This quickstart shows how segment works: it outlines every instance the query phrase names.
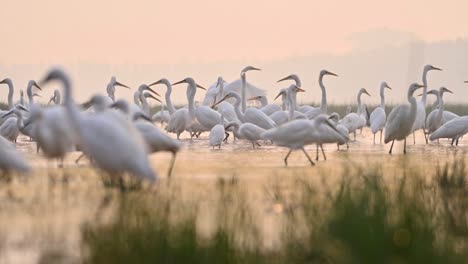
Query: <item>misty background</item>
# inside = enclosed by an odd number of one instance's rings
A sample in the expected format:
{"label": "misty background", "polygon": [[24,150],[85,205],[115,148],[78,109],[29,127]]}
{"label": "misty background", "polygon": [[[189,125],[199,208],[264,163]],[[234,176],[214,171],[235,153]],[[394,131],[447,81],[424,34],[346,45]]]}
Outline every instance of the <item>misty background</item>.
{"label": "misty background", "polygon": [[[149,63],[142,64],[132,63],[117,63],[109,64],[83,61],[61,64],[71,75],[75,89],[75,95],[78,101],[84,101],[91,95],[97,93],[105,94],[105,88],[111,76],[115,75],[119,81],[132,87],[132,91],[121,89],[116,90],[116,97],[132,100],[133,91],[142,83],[148,84],[164,77],[173,82],[178,81],[188,76],[192,77],[203,86],[207,87],[216,81],[217,76],[222,75],[227,82],[237,79],[242,68],[248,64],[261,68],[262,72],[248,72],[248,81],[267,91],[268,99],[272,100],[281,88],[286,87],[288,83],[276,83],[276,80],[295,72],[301,77],[306,93],[297,95],[300,104],[319,102],[321,94],[318,84],[318,74],[321,69],[326,69],[338,74],[339,78],[327,77],[325,81],[329,103],[355,103],[357,91],[364,86],[373,96],[363,100],[368,104],[376,104],[380,101],[378,89],[381,81],[387,81],[394,90],[386,92],[387,103],[398,103],[406,100],[406,92],[410,82],[421,82],[423,66],[428,63],[445,70],[441,72],[429,72],[429,89],[438,89],[441,85],[451,89],[455,94],[447,94],[445,101],[455,103],[465,103],[468,96],[468,85],[462,82],[468,79],[468,39],[463,38],[434,42],[421,41],[413,33],[382,28],[351,34],[346,40],[351,48],[340,54],[328,54],[324,52],[306,56],[298,55],[272,59],[233,59],[221,61],[205,62]],[[0,62],[0,78],[8,77],[12,78],[15,86],[15,101],[19,96],[19,89],[25,90],[28,80],[41,78],[47,69],[58,64],[37,63],[33,64],[8,64]],[[186,104],[185,85],[174,87],[173,100],[178,104]],[[40,93],[45,97],[39,99],[40,102],[47,102],[49,95],[53,94],[52,86]],[[4,85],[0,87],[0,101],[6,102],[8,86]],[[201,101],[204,96],[203,90],[198,90],[196,100]],[[156,90],[162,94],[166,91],[164,86],[157,86]],[[263,49],[259,46],[253,49]]]}

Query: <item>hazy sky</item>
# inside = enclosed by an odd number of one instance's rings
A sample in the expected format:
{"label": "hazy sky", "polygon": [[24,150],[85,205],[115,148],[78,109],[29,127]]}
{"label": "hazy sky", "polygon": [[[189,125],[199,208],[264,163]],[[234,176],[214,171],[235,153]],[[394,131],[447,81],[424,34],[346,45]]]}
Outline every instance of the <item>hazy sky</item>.
{"label": "hazy sky", "polygon": [[[86,0],[75,1],[59,0],[28,1],[24,0],[2,0],[0,11],[0,77],[7,76],[13,78],[16,87],[24,88],[28,80],[40,78],[50,65],[59,64],[69,70],[80,90],[76,95],[80,101],[97,92],[104,92],[106,84],[112,75],[133,87],[165,77],[175,81],[190,75],[204,85],[210,85],[221,73],[228,81],[238,77],[240,69],[249,64],[264,68],[264,72],[252,74],[248,79],[268,91],[269,97],[274,97],[279,87],[274,81],[288,74],[299,73],[309,92],[300,98],[301,102],[319,101],[317,78],[320,69],[325,68],[339,73],[341,78],[329,82],[331,102],[354,101],[356,91],[363,87],[376,90],[381,80],[390,81],[396,89],[388,98],[395,101],[404,100],[408,82],[419,81],[423,65],[428,62],[447,70],[442,74],[433,74],[433,86],[445,85],[461,92],[458,96],[446,99],[458,101],[468,97],[468,90],[460,86],[460,82],[468,77],[468,0],[398,0],[384,1],[370,0],[340,1],[290,0],[286,1],[264,0],[240,0],[232,1],[210,0],[163,1],[153,0],[126,1]],[[174,93],[176,102],[185,102],[184,88]],[[132,91],[118,91],[118,96],[131,98]],[[0,101],[6,101],[6,89],[0,89]],[[371,101],[378,103],[378,95]],[[203,99],[201,93],[196,99]],[[48,89],[46,95],[53,93]]]}
{"label": "hazy sky", "polygon": [[78,1],[54,0],[29,1],[25,0],[3,0],[0,10],[1,57],[2,63],[68,63],[72,62],[131,63],[206,62],[242,59],[257,59],[268,60],[290,56],[323,53],[341,54],[351,48],[350,34],[378,28],[387,28],[409,32],[426,41],[439,41],[468,35],[468,0],[394,0],[388,1],[366,0],[345,1],[327,0],[290,0],[286,1],[264,0],[241,0],[231,1],[213,0],[179,1],[140,0],[132,1],[82,0]]}

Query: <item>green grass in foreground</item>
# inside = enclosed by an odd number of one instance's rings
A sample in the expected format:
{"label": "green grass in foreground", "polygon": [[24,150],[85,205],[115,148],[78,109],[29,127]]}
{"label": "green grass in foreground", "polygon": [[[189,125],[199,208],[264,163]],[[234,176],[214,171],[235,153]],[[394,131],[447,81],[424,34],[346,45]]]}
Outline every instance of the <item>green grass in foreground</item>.
{"label": "green grass in foreground", "polygon": [[294,179],[293,190],[285,188],[265,187],[275,203],[283,204],[283,210],[277,216],[281,223],[277,229],[281,239],[281,246],[275,249],[263,249],[260,228],[261,224],[256,224],[255,218],[256,212],[251,206],[241,182],[220,180],[216,188],[216,215],[218,226],[211,239],[201,238],[197,233],[197,219],[201,201],[194,200],[183,202],[177,201],[178,194],[152,194],[150,198],[143,194],[124,194],[120,200],[116,218],[112,223],[89,225],[83,228],[85,263],[466,263],[468,259],[468,186],[465,164],[461,159],[452,163],[437,167],[433,175],[422,175],[409,169],[402,175],[396,175],[393,182],[383,178],[381,168],[359,169],[342,176],[338,186],[331,187],[324,183],[312,183],[307,176]]}

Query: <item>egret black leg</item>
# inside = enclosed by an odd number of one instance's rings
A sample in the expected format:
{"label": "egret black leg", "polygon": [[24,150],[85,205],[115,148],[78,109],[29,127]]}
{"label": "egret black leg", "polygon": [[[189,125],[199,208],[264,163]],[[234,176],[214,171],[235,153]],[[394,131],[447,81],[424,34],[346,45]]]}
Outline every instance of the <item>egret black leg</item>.
{"label": "egret black leg", "polygon": [[391,146],[390,151],[389,149],[389,154],[392,154],[392,150],[394,145],[395,140],[393,140]]}
{"label": "egret black leg", "polygon": [[290,149],[286,156],[285,155],[284,161],[286,168],[288,165],[287,161],[290,154],[291,154],[292,150]]}
{"label": "egret black leg", "polygon": [[320,144],[320,149],[321,147],[322,154],[324,158],[324,160],[327,160],[324,150],[322,144]]}
{"label": "egret black leg", "polygon": [[303,147],[302,149],[303,153],[305,154],[312,166],[316,165],[315,164],[307,153]]}
{"label": "egret black leg", "polygon": [[404,154],[406,154],[406,138],[405,136],[404,143]]}
{"label": "egret black leg", "polygon": [[172,155],[170,166],[168,172],[168,178],[170,179],[172,176],[173,169],[175,164],[176,157],[176,153],[175,151]]}

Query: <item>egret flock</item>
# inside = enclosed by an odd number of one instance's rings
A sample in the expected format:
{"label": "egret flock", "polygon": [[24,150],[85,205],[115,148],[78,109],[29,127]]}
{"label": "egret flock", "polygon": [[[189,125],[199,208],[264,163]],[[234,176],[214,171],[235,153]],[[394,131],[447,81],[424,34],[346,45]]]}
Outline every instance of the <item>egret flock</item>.
{"label": "egret flock", "polygon": [[[311,145],[316,147],[316,160],[319,160],[319,150],[326,161],[323,144],[348,145],[351,133],[355,141],[357,132],[369,126],[373,136],[373,143],[376,144],[375,134],[379,133],[381,145],[383,134],[385,144],[392,142],[388,153],[392,153],[395,141],[404,141],[403,153],[406,153],[407,137],[422,129],[427,142],[445,138],[450,139],[452,144],[458,145],[458,140],[468,132],[468,116],[459,116],[444,109],[444,94],[453,92],[444,87],[428,91],[428,72],[442,69],[427,64],[423,70],[422,82],[409,85],[406,103],[395,106],[390,112],[386,114],[385,91],[391,92],[391,88],[385,81],[380,84],[380,104],[371,112],[363,102],[363,95],[371,96],[364,87],[357,92],[357,111],[349,111],[342,119],[338,113],[329,113],[327,106],[327,96],[324,80],[325,76],[338,77],[335,73],[325,70],[320,71],[318,79],[321,95],[320,107],[297,104],[297,93],[305,93],[299,76],[295,74],[279,79],[278,83],[290,82],[287,87],[280,90],[273,102],[269,102],[265,92],[247,81],[247,75],[261,70],[255,67],[248,66],[241,70],[240,79],[229,83],[219,76],[216,82],[207,89],[189,77],[175,83],[163,78],[151,84],[142,84],[135,90],[133,103],[115,97],[116,87],[131,88],[112,77],[106,88],[107,95],[94,95],[84,104],[76,104],[73,93],[80,87],[75,87],[67,74],[60,69],[52,69],[40,82],[30,80],[26,89],[27,101],[21,91],[19,101],[13,103],[14,88],[12,79],[5,78],[0,83],[8,86],[8,109],[0,112],[0,170],[26,172],[30,170],[27,160],[16,150],[15,145],[19,135],[23,134],[36,143],[37,151],[49,159],[57,159],[63,167],[63,160],[70,151],[79,151],[90,160],[91,164],[111,175],[121,175],[125,173],[151,181],[158,180],[158,174],[150,165],[148,155],[157,152],[169,152],[172,156],[168,177],[172,174],[177,153],[183,146],[180,141],[181,133],[187,133],[190,137],[189,145],[194,140],[201,140],[201,133],[210,134],[206,146],[219,149],[230,140],[248,142],[254,150],[266,143],[288,148],[284,161],[286,167],[292,150],[301,150],[312,165],[316,165],[304,147]],[[54,91],[47,107],[35,102],[36,90],[44,90],[53,81],[59,82],[63,89]],[[177,109],[171,99],[173,86],[186,84],[187,105]],[[161,110],[151,116],[149,98],[161,103]],[[426,113],[427,95],[434,95],[436,99],[430,113]],[[201,105],[195,104],[196,93],[204,92],[205,96]],[[164,100],[155,90],[156,86],[165,86]],[[258,101],[259,107],[249,107],[248,101]],[[420,100],[416,92],[421,89]]]}

